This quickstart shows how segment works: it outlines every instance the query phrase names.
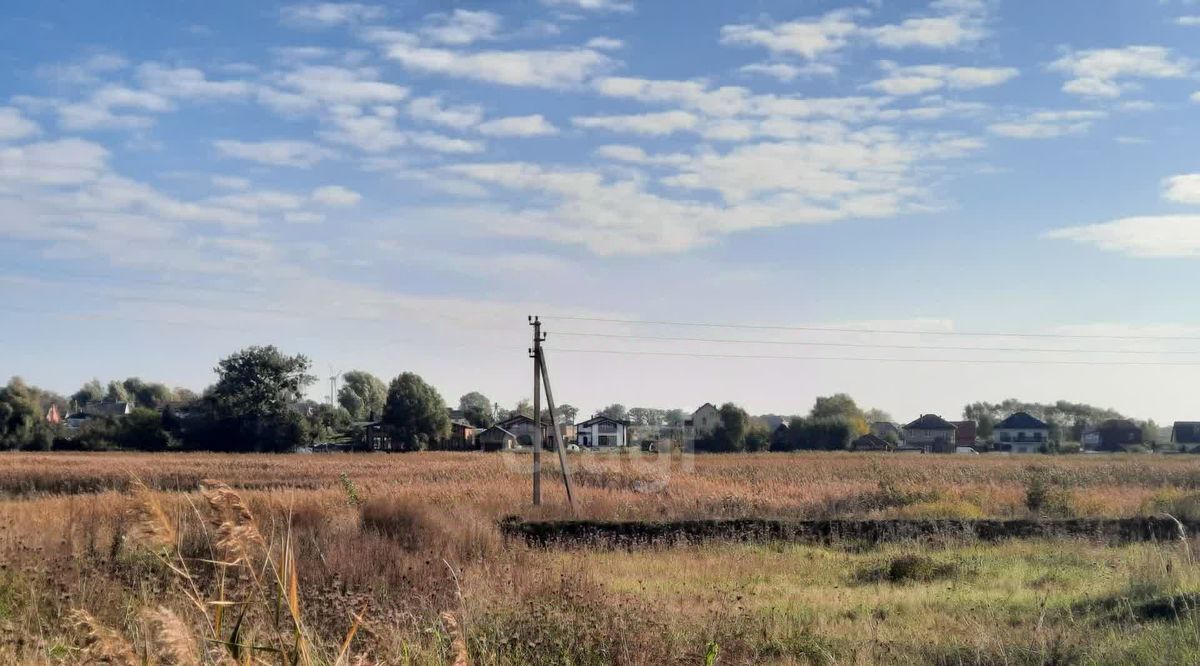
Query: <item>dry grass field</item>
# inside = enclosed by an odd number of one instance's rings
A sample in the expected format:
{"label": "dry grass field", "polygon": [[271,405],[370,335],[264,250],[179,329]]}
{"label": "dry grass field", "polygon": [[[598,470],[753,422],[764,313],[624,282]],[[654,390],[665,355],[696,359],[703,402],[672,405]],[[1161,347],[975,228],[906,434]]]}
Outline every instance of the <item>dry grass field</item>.
{"label": "dry grass field", "polygon": [[[1200,568],[1193,560],[1196,541],[1116,545],[1079,541],[1016,541],[987,544],[949,539],[884,545],[708,544],[628,550],[536,549],[501,538],[495,522],[509,514],[536,519],[569,517],[558,476],[547,474],[545,507],[529,507],[528,456],[426,453],[405,455],[7,454],[0,456],[0,663],[600,664],[905,663],[981,664],[1198,663],[1200,656]],[[1057,457],[921,456],[812,453],[667,458],[571,455],[582,517],[605,519],[713,518],[1134,516],[1166,512],[1191,518],[1200,515],[1200,459],[1184,456]]]}

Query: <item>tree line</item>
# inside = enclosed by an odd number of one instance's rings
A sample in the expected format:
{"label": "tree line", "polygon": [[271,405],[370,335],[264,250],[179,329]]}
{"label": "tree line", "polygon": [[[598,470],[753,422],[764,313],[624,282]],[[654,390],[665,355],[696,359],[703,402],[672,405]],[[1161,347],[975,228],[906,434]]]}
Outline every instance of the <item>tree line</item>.
{"label": "tree line", "polygon": [[[215,367],[216,382],[199,394],[134,377],[105,384],[93,379],[68,397],[12,379],[0,391],[0,449],[48,450],[53,449],[96,450],[118,448],[143,450],[286,451],[317,442],[346,438],[357,423],[375,422],[386,428],[394,443],[407,451],[438,447],[451,432],[450,413],[440,393],[420,376],[407,371],[387,382],[364,370],[346,372],[334,404],[304,400],[304,390],[316,381],[308,357],[283,353],[274,346],[252,346],[221,359]],[[735,452],[848,449],[853,440],[869,431],[872,422],[893,420],[885,411],[861,408],[848,394],[818,397],[806,415],[788,417],[772,414],[753,416],[731,401],[720,406],[718,427],[695,440],[696,451]],[[1045,404],[1009,400],[998,403],[978,402],[964,406],[963,418],[977,422],[979,436],[989,438],[997,422],[1016,411],[1025,411],[1051,425],[1051,441],[1079,441],[1085,428],[1122,415],[1113,410],[1064,401]],[[519,414],[533,418],[533,405],[524,399],[508,410],[477,391],[459,397],[458,412],[467,423],[482,429]],[[682,409],[628,408],[616,402],[595,412],[642,428],[682,428],[691,414]],[[94,414],[72,429],[46,420],[51,406],[63,416],[82,410]],[[119,418],[89,408],[99,404],[133,402],[133,412]],[[575,423],[580,410],[565,403],[557,408],[559,423]],[[1146,420],[1147,442],[1157,439],[1158,424]]]}

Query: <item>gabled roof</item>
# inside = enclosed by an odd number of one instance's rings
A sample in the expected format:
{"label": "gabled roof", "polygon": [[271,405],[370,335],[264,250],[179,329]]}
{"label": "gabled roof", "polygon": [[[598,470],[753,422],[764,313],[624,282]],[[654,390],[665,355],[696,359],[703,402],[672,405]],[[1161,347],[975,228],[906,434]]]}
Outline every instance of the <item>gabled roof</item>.
{"label": "gabled roof", "polygon": [[855,449],[888,449],[893,446],[887,441],[875,435],[869,433],[859,437],[852,441],[851,447]]}
{"label": "gabled roof", "polygon": [[[497,425],[508,427],[520,423],[527,423],[531,424],[534,422],[532,418],[523,414],[516,414],[498,423]],[[543,418],[542,421],[543,425],[551,425],[549,418]]]}
{"label": "gabled roof", "polygon": [[609,422],[628,427],[631,423],[626,420],[619,420],[603,415],[597,415],[583,422],[575,424],[576,428],[580,428],[589,426],[595,423],[604,422]]}
{"label": "gabled roof", "polygon": [[1050,429],[1048,424],[1025,412],[1016,412],[995,425],[995,429]]}
{"label": "gabled roof", "polygon": [[939,416],[932,414],[926,414],[903,427],[907,430],[957,430],[954,425]]}

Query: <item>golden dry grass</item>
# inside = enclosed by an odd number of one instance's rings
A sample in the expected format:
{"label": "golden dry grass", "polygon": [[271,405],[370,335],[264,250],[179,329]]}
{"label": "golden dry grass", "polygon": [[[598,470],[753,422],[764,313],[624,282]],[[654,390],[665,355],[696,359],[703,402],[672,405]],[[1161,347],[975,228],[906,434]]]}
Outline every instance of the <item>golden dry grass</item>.
{"label": "golden dry grass", "polygon": [[[0,460],[0,663],[80,663],[88,658],[129,659],[128,649],[147,663],[220,663],[222,647],[212,641],[216,611],[202,600],[275,602],[248,616],[246,632],[295,656],[302,636],[307,663],[523,663],[628,664],[701,663],[714,653],[718,663],[1187,663],[1200,656],[1199,576],[1189,548],[1177,543],[1114,547],[1083,542],[895,544],[866,551],[844,547],[715,544],[639,551],[535,550],[503,540],[494,524],[503,516],[561,517],[569,514],[554,474],[545,479],[547,506],[536,510],[528,505],[527,458],[429,452],[409,455],[8,454]],[[648,460],[573,455],[581,516],[599,518],[891,516],[1025,516],[1026,483],[1034,473],[1065,495],[1065,512],[1119,517],[1199,504],[1200,460],[1182,456],[1061,457],[911,456],[832,454],[765,454]],[[936,575],[903,580],[877,575],[913,553],[927,559]],[[271,652],[260,652],[257,663],[280,663]]]}

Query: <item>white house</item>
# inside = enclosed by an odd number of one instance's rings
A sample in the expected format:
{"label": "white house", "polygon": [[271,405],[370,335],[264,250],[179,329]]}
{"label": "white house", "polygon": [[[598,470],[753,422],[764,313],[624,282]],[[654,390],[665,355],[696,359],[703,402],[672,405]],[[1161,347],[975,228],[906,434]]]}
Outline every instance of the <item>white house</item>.
{"label": "white house", "polygon": [[1011,415],[996,425],[993,431],[993,442],[1008,448],[1013,453],[1040,453],[1049,442],[1049,425],[1025,412],[1018,412]]}
{"label": "white house", "polygon": [[599,447],[603,448],[616,447],[624,447],[628,445],[627,435],[629,422],[615,419],[606,416],[600,415],[575,425],[578,445],[584,447]]}
{"label": "white house", "polygon": [[721,418],[719,410],[710,403],[705,403],[694,412],[690,420],[685,423],[686,426],[690,426],[693,437],[698,439],[711,436],[717,426],[721,424]]}

